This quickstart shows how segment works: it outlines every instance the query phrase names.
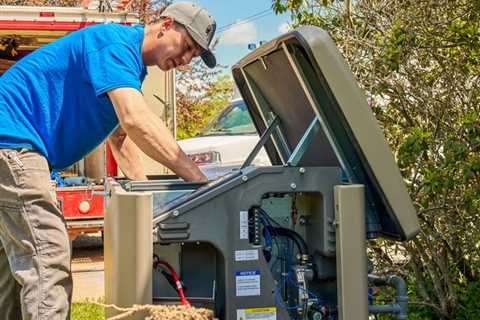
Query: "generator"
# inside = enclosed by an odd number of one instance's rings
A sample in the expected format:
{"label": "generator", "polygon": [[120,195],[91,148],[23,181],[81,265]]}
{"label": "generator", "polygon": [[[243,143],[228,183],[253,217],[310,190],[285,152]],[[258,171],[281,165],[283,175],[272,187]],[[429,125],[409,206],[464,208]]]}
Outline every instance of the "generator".
{"label": "generator", "polygon": [[[106,182],[107,208],[105,219],[105,273],[106,303],[126,307],[136,304],[162,304],[181,303],[210,308],[218,319],[254,320],[321,319],[366,320],[372,313],[391,313],[398,319],[407,319],[407,300],[404,280],[394,275],[381,277],[369,273],[366,240],[382,237],[403,242],[415,236],[419,229],[416,213],[396,163],[370,107],[341,54],[327,33],[317,27],[307,26],[291,31],[263,45],[239,61],[232,69],[235,81],[251,115],[260,137],[259,142],[240,168],[208,183],[188,183],[175,176],[157,176],[145,181],[110,179]],[[392,304],[376,306],[369,301],[369,283],[374,286],[389,285],[396,289]],[[251,166],[252,161],[263,147],[271,160],[271,166]]]}

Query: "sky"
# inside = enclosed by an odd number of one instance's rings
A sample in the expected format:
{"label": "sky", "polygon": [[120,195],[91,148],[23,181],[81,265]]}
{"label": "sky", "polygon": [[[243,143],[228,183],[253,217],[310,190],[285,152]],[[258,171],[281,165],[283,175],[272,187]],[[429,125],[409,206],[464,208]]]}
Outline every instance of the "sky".
{"label": "sky", "polygon": [[247,44],[254,43],[258,45],[259,41],[268,41],[285,32],[288,30],[289,14],[276,15],[271,8],[272,0],[191,0],[206,8],[215,19],[217,24],[217,29],[216,36],[221,38],[215,52],[218,64],[227,65],[228,69],[243,57],[250,52]]}

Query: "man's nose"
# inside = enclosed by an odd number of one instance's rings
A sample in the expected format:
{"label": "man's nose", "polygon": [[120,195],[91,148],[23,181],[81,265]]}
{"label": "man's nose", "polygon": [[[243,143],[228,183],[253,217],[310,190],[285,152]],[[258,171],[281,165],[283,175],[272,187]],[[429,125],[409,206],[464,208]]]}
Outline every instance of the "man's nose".
{"label": "man's nose", "polygon": [[177,65],[178,66],[185,65],[189,63],[188,57],[187,59],[185,55],[175,60],[175,62]]}
{"label": "man's nose", "polygon": [[180,59],[175,59],[175,63],[177,66],[181,66],[185,64],[184,61],[184,59],[182,58],[178,58]]}

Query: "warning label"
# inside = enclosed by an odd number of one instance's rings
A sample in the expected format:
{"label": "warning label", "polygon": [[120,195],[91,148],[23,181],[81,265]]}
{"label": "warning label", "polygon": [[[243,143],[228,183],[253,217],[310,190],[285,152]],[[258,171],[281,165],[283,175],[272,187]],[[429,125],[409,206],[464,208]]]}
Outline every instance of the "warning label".
{"label": "warning label", "polygon": [[260,271],[256,270],[251,271],[240,271],[236,272],[235,276],[236,284],[236,296],[256,296],[260,295]]}
{"label": "warning label", "polygon": [[248,232],[248,211],[240,211],[240,239],[249,239]]}
{"label": "warning label", "polygon": [[239,250],[235,251],[235,261],[244,261],[257,260],[259,259],[258,250],[256,249],[254,250]]}
{"label": "warning label", "polygon": [[238,309],[237,311],[237,320],[276,320],[276,308],[274,307],[271,307],[267,308],[260,308]]}

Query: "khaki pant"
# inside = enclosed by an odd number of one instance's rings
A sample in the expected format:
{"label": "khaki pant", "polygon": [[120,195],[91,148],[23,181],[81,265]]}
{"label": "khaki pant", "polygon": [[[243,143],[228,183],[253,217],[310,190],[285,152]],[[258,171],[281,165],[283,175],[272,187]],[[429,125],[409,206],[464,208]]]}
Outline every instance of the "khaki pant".
{"label": "khaki pant", "polygon": [[71,273],[71,257],[69,240],[64,219],[50,190],[50,174],[46,159],[38,153],[27,150],[0,149],[0,318],[8,320],[30,319],[37,320],[59,320],[69,319],[72,286]]}

